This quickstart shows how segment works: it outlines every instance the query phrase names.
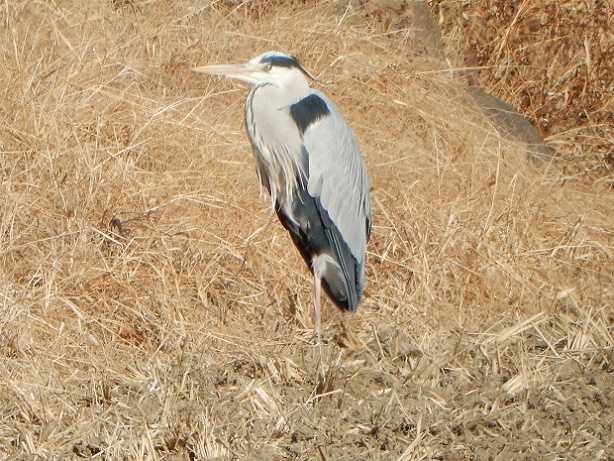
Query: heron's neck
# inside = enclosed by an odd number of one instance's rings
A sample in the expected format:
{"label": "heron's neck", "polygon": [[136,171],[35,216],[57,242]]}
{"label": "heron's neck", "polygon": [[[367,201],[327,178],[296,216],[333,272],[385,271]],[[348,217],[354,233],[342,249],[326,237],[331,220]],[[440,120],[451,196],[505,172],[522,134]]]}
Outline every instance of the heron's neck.
{"label": "heron's neck", "polygon": [[281,92],[285,93],[287,97],[290,104],[293,104],[297,102],[310,94],[311,90],[309,86],[305,80],[302,78],[300,79],[295,79],[279,87]]}
{"label": "heron's neck", "polygon": [[[277,83],[268,83],[260,87],[266,87],[266,93],[275,98],[277,102],[281,102],[285,105],[290,105],[295,103],[309,95],[311,91],[311,89],[307,83],[303,78],[299,79],[293,78],[295,79],[290,79]],[[253,92],[257,87],[252,90]]]}

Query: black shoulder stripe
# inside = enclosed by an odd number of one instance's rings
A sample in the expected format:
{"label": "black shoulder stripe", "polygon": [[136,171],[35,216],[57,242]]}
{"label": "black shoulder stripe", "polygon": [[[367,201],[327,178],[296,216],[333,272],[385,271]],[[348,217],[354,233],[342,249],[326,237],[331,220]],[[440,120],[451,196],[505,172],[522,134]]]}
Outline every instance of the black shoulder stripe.
{"label": "black shoulder stripe", "polygon": [[275,55],[267,56],[260,60],[264,63],[267,62],[273,66],[284,67],[299,67],[298,61],[295,57],[291,56]]}
{"label": "black shoulder stripe", "polygon": [[300,132],[302,134],[306,131],[309,126],[318,120],[330,114],[330,111],[326,103],[322,98],[315,94],[311,94],[290,106],[290,113]]}

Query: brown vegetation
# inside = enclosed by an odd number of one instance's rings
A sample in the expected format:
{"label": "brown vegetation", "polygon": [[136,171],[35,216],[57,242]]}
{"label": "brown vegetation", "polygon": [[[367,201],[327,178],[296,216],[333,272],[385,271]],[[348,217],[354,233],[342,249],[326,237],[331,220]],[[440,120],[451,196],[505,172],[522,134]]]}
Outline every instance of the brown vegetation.
{"label": "brown vegetation", "polygon": [[614,3],[602,0],[551,0],[529,1],[485,0],[470,2],[441,0],[433,2],[448,36],[458,38],[450,42],[455,44],[456,64],[476,69],[474,79],[509,102],[533,120],[559,153],[559,163],[570,179],[595,181],[613,186],[614,180]]}
{"label": "brown vegetation", "polygon": [[[436,54],[415,45],[425,17],[406,10],[402,21],[384,10],[326,2],[290,2],[86,1],[44,2],[10,1],[0,7],[0,448],[1,459],[381,459],[612,459],[614,455],[614,247],[613,196],[604,174],[571,178],[559,162],[537,166],[528,161],[523,145],[501,136],[468,97],[466,83]],[[358,314],[343,318],[327,303],[324,314],[325,344],[319,349],[310,343],[311,282],[299,256],[260,194],[242,122],[245,89],[227,82],[190,74],[193,64],[244,60],[269,48],[297,53],[341,109],[359,139],[371,178],[375,226],[369,248],[368,288]],[[494,89],[498,95],[520,95],[521,69],[511,60],[508,74]],[[597,137],[580,136],[572,149],[586,157],[603,155],[594,149]],[[461,37],[448,28],[441,39],[448,49],[463,47]],[[512,30],[498,48],[503,56],[521,43]],[[591,95],[589,113],[612,102],[605,90],[600,101]]]}

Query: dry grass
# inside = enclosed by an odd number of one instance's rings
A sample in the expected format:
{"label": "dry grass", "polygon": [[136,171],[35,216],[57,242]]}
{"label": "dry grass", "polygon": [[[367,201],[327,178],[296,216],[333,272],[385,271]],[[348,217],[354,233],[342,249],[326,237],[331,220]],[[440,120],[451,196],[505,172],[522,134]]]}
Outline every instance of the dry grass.
{"label": "dry grass", "polygon": [[[443,69],[443,62],[415,48],[416,23],[382,20],[383,15],[328,2],[219,3],[122,1],[7,2],[0,7],[0,303],[0,457],[4,459],[337,459],[612,459],[614,455],[614,255],[613,196],[604,183],[567,181],[557,164],[535,169],[519,146],[500,137],[485,117],[468,102],[464,83]],[[296,52],[324,83],[324,89],[338,103],[362,145],[371,178],[375,225],[370,246],[367,295],[356,317],[343,318],[328,304],[324,315],[326,343],[320,350],[309,344],[311,281],[298,255],[260,194],[241,119],[245,90],[233,84],[189,74],[191,65],[245,59],[269,48]]]}
{"label": "dry grass", "polygon": [[471,78],[502,97],[534,121],[540,131],[558,151],[560,165],[568,179],[587,181],[613,188],[614,182],[614,2],[599,0],[548,0],[530,1],[486,0],[463,2],[452,0],[435,0],[436,7],[450,43],[451,59],[458,65],[475,70]]}

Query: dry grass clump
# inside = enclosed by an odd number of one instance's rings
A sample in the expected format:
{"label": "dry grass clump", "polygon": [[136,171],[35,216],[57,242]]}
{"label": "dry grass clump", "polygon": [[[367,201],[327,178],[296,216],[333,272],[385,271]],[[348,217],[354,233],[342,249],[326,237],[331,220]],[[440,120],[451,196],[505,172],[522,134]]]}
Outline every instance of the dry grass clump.
{"label": "dry grass clump", "polygon": [[588,178],[591,182],[611,188],[614,165],[614,99],[614,3],[600,0],[553,0],[514,2],[502,0],[486,0],[474,2],[443,1],[434,2],[447,35],[452,38],[457,56],[455,64],[475,69],[475,78],[479,83],[502,97],[533,120],[559,153],[565,173],[572,179]]}
{"label": "dry grass clump", "polygon": [[[49,3],[9,2],[0,11],[0,158],[0,458],[13,459],[496,459],[608,459],[613,457],[614,238],[612,196],[528,163],[522,147],[501,137],[468,100],[465,85],[412,43],[421,15],[406,14],[404,21],[385,21],[386,15],[334,3],[272,2],[268,11],[257,4],[134,1]],[[308,272],[265,201],[261,199],[241,119],[245,90],[231,83],[191,75],[191,65],[246,59],[269,48],[297,53],[341,109],[361,142],[371,179],[374,214],[366,296],[356,317],[345,317],[325,306],[325,344],[318,349],[310,343],[311,286]]]}

